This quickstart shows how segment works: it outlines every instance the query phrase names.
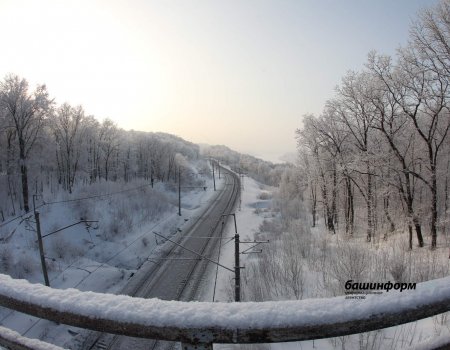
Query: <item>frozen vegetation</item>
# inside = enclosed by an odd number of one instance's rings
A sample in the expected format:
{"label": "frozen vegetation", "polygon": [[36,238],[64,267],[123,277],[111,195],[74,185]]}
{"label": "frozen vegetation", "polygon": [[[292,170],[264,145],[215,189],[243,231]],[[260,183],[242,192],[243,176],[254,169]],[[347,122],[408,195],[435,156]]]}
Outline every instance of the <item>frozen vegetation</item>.
{"label": "frozen vegetation", "polygon": [[[141,265],[161,249],[152,231],[173,234],[205,204],[212,193],[211,169],[205,157],[213,157],[242,176],[242,196],[235,213],[242,241],[268,241],[242,257],[242,299],[251,302],[242,307],[225,303],[233,300],[233,276],[213,266],[209,270],[211,280],[218,276],[216,289],[210,284],[202,290],[198,299],[223,302],[215,304],[183,304],[138,300],[136,305],[147,308],[160,325],[168,320],[166,312],[182,327],[188,320],[175,313],[198,311],[189,321],[200,326],[221,323],[215,316],[222,315],[232,327],[284,325],[294,322],[317,322],[347,320],[362,312],[379,308],[393,309],[438,297],[448,292],[449,271],[450,89],[449,33],[450,1],[443,0],[436,7],[422,12],[411,28],[409,42],[392,58],[372,51],[363,69],[346,74],[320,115],[304,115],[302,127],[297,130],[298,160],[296,164],[274,164],[232,151],[224,146],[198,146],[171,135],[122,130],[109,120],[100,122],[84,113],[83,108],[65,104],[56,106],[43,85],[31,92],[25,79],[9,74],[0,85],[0,272],[32,282],[42,282],[34,209],[39,210],[42,234],[56,233],[44,238],[45,258],[52,287],[117,293]],[[450,331],[449,312],[423,320],[363,334],[289,344],[235,346],[239,348],[270,349],[409,349],[417,344],[420,349],[448,342]],[[1,308],[0,323],[27,336],[72,346],[78,332]],[[401,292],[383,290],[381,295],[370,295],[364,300],[345,299],[347,281],[358,283],[418,284],[418,289]],[[225,242],[221,248],[220,263],[234,267],[233,245]],[[91,293],[93,306],[85,312],[101,313],[111,300]],[[12,293],[33,288],[25,282],[13,282],[7,277],[1,277]],[[131,317],[143,318],[125,295],[122,300]],[[178,182],[181,178],[183,216],[177,216]],[[40,285],[40,303],[53,293]],[[65,294],[55,291],[55,307],[61,304]],[[233,236],[235,227],[229,224],[224,235]],[[77,291],[66,292],[87,302]]]}

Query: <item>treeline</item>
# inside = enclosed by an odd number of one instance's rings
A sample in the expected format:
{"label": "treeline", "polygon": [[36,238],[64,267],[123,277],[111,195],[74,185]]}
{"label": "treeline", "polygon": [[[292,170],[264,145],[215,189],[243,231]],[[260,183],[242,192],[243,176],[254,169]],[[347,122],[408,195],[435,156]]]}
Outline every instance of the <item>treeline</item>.
{"label": "treeline", "polygon": [[234,172],[245,174],[262,183],[274,186],[279,186],[284,171],[288,168],[294,167],[290,163],[277,164],[259,159],[250,155],[240,153],[222,145],[216,145],[212,146],[208,145],[202,145],[201,152],[205,157],[212,157],[229,166]]}
{"label": "treeline", "polygon": [[124,131],[108,118],[101,122],[93,116],[86,114],[82,106],[72,106],[66,103],[58,106],[50,97],[45,85],[37,86],[35,90],[31,90],[27,81],[15,75],[8,75],[0,83],[0,199],[0,214],[4,217],[8,215],[15,215],[17,211],[30,211],[31,193],[42,193],[46,188],[55,193],[58,189],[71,192],[76,183],[90,184],[100,181],[121,181],[128,182],[137,178],[142,178],[150,182],[175,180],[177,175],[176,165],[187,165],[186,160],[195,160],[199,158],[199,147],[178,137],[168,134],[131,131]]}
{"label": "treeline", "polygon": [[322,216],[329,231],[334,232],[339,229],[349,234],[363,231],[369,242],[378,234],[385,238],[397,229],[407,228],[409,232],[409,245],[412,249],[414,235],[419,246],[424,246],[424,235],[429,233],[431,237],[431,247],[436,248],[438,231],[445,232],[449,220],[448,203],[450,152],[449,134],[450,118],[450,0],[444,0],[433,8],[422,11],[411,26],[408,44],[400,49],[395,57],[370,52],[364,70],[347,72],[320,116],[306,115],[303,120],[303,127],[297,131],[298,149],[301,161],[301,188],[308,197],[313,227],[318,217]]}

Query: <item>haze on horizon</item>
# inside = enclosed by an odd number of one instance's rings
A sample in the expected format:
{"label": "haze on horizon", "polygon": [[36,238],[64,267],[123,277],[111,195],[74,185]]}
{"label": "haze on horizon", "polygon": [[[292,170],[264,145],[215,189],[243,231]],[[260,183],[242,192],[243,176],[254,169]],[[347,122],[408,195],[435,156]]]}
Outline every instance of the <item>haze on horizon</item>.
{"label": "haze on horizon", "polygon": [[32,84],[45,83],[57,103],[81,104],[88,113],[100,118],[109,117],[124,129],[173,133],[195,143],[223,144],[236,150],[274,161],[284,154],[295,151],[294,131],[300,126],[302,114],[319,113],[346,71],[362,67],[370,50],[393,55],[399,46],[406,44],[410,23],[421,8],[434,5],[437,0],[361,1],[357,0],[335,1],[330,0],[238,1],[177,0],[173,1],[60,1],[51,0],[33,1],[0,0],[0,26],[3,50],[0,56],[0,78],[12,72],[25,78]]}

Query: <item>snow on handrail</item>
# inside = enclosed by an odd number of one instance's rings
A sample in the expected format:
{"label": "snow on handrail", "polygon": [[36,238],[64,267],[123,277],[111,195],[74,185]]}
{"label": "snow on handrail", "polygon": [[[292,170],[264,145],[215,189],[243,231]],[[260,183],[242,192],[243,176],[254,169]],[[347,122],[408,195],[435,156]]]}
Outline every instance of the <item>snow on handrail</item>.
{"label": "snow on handrail", "polygon": [[410,322],[445,312],[450,310],[450,277],[419,283],[415,290],[396,291],[392,290],[379,295],[367,295],[366,299],[358,300],[341,297],[295,301],[225,303],[166,301],[155,299],[134,298],[129,296],[84,292],[73,289],[58,290],[21,280],[17,280],[5,275],[0,275],[0,305],[35,316],[78,327],[110,333],[147,338],[177,341],[192,344],[285,342],[325,338],[359,333]]}
{"label": "snow on handrail", "polygon": [[63,348],[35,339],[30,339],[22,336],[18,333],[7,328],[0,326],[0,344],[10,349],[27,350],[64,350]]}

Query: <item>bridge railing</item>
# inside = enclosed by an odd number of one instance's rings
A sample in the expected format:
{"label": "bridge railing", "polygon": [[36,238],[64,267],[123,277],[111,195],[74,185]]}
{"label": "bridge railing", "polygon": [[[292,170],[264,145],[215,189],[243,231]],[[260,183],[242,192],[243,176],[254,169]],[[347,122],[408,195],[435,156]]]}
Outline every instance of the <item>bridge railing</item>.
{"label": "bridge railing", "polygon": [[[450,311],[450,277],[417,284],[415,289],[401,291],[391,290],[384,290],[382,294],[358,296],[366,299],[355,299],[348,296],[322,299],[309,299],[298,301],[224,303],[164,301],[157,299],[144,299],[125,296],[80,291],[73,289],[59,290],[21,280],[15,280],[5,275],[0,275],[0,305],[27,314],[61,323],[91,330],[128,336],[181,342],[184,349],[212,349],[212,343],[268,343],[309,340],[348,335],[380,329],[414,321]],[[6,344],[3,334],[0,329],[0,344]],[[16,347],[22,349],[30,349],[26,347]]]}

